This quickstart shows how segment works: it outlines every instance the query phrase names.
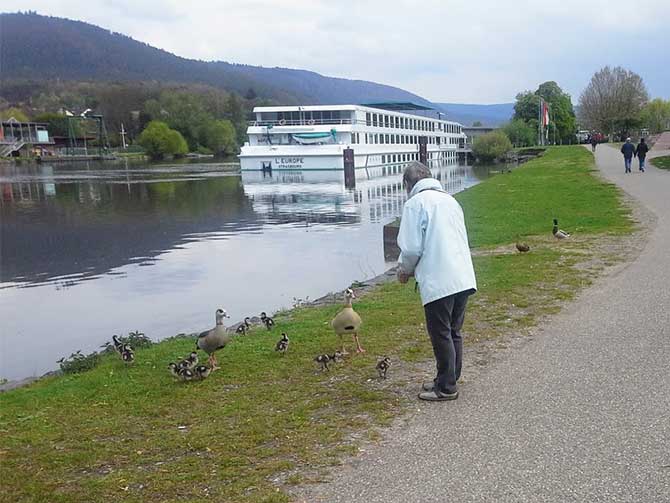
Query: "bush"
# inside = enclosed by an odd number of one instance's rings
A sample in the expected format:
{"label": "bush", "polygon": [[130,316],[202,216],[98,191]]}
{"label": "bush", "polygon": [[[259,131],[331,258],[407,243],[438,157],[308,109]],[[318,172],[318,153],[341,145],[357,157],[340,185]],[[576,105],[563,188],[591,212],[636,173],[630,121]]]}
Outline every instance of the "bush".
{"label": "bush", "polygon": [[525,147],[535,145],[537,140],[537,133],[535,128],[522,119],[515,119],[503,126],[502,130],[507,136],[511,142],[515,147]]}
{"label": "bush", "polygon": [[512,144],[506,134],[501,131],[492,131],[475,139],[473,145],[473,154],[479,161],[488,162],[501,158],[512,149]]}
{"label": "bush", "polygon": [[[137,331],[131,332],[126,337],[116,336],[122,344],[128,344],[135,350],[148,347],[153,345],[153,341],[143,333]],[[105,353],[116,352],[113,342],[109,341],[102,346],[103,350],[102,352]]]}
{"label": "bush", "polygon": [[154,159],[161,159],[168,154],[176,157],[184,155],[188,152],[188,146],[182,135],[177,131],[169,128],[166,123],[159,121],[151,121],[139,136],[137,143],[141,145],[146,151],[147,155]]}
{"label": "bush", "polygon": [[58,360],[61,369],[64,374],[71,374],[83,372],[95,368],[98,364],[100,360],[100,354],[96,352],[86,355],[82,354],[80,349],[76,353],[72,353],[69,357]]}

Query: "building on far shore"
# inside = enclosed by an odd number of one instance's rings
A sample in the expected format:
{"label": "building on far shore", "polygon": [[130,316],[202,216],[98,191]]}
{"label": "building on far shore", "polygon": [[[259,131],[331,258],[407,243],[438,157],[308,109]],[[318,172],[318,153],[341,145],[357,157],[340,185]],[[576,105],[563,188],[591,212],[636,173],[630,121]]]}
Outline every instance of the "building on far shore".
{"label": "building on far shore", "polygon": [[466,135],[467,139],[467,144],[471,147],[476,137],[480,136],[498,129],[498,128],[482,126],[463,126],[462,131]]}
{"label": "building on far shore", "polygon": [[47,128],[47,124],[32,122],[20,122],[12,117],[9,120],[0,122],[0,157],[16,156],[23,155],[35,155],[40,156],[52,153],[54,142],[50,137]]}

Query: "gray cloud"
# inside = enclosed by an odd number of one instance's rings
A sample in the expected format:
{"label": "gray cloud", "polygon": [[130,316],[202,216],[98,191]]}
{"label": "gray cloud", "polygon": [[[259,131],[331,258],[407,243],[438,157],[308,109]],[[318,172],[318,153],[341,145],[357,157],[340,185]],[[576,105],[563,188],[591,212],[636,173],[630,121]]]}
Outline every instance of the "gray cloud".
{"label": "gray cloud", "polygon": [[641,0],[633,4],[619,0],[564,0],[559,3],[533,1],[465,0],[386,1],[322,0],[191,0],[187,2],[172,0],[59,0],[46,8],[40,0],[23,0],[21,8],[90,22],[186,57],[208,60],[219,60],[267,66],[283,66],[313,70],[326,75],[364,79],[399,86],[436,101],[487,103],[513,100],[516,92],[534,88],[544,80],[555,80],[576,99],[592,74],[605,64],[621,65],[640,73],[653,96],[670,97],[670,67],[666,53],[670,43],[666,20],[670,19],[670,3],[666,0]]}

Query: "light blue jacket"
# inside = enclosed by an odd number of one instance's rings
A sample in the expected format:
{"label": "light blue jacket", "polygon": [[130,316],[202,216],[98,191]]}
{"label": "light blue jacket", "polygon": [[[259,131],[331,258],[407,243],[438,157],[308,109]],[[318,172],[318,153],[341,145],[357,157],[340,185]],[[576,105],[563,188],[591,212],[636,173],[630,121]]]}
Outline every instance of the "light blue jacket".
{"label": "light blue jacket", "polygon": [[419,180],[410,193],[410,197],[405,204],[397,242],[401,252],[398,262],[401,270],[408,274],[414,274],[419,286],[423,305],[450,295],[469,290],[477,290],[476,282],[462,209],[457,201],[442,189],[439,180],[430,178]]}

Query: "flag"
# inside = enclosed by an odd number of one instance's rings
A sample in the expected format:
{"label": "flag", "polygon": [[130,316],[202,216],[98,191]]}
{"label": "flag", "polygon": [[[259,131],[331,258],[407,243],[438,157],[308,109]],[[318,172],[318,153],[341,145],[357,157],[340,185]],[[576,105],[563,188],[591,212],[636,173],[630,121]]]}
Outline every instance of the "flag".
{"label": "flag", "polygon": [[546,102],[542,100],[542,126],[546,128],[549,124],[549,108]]}

